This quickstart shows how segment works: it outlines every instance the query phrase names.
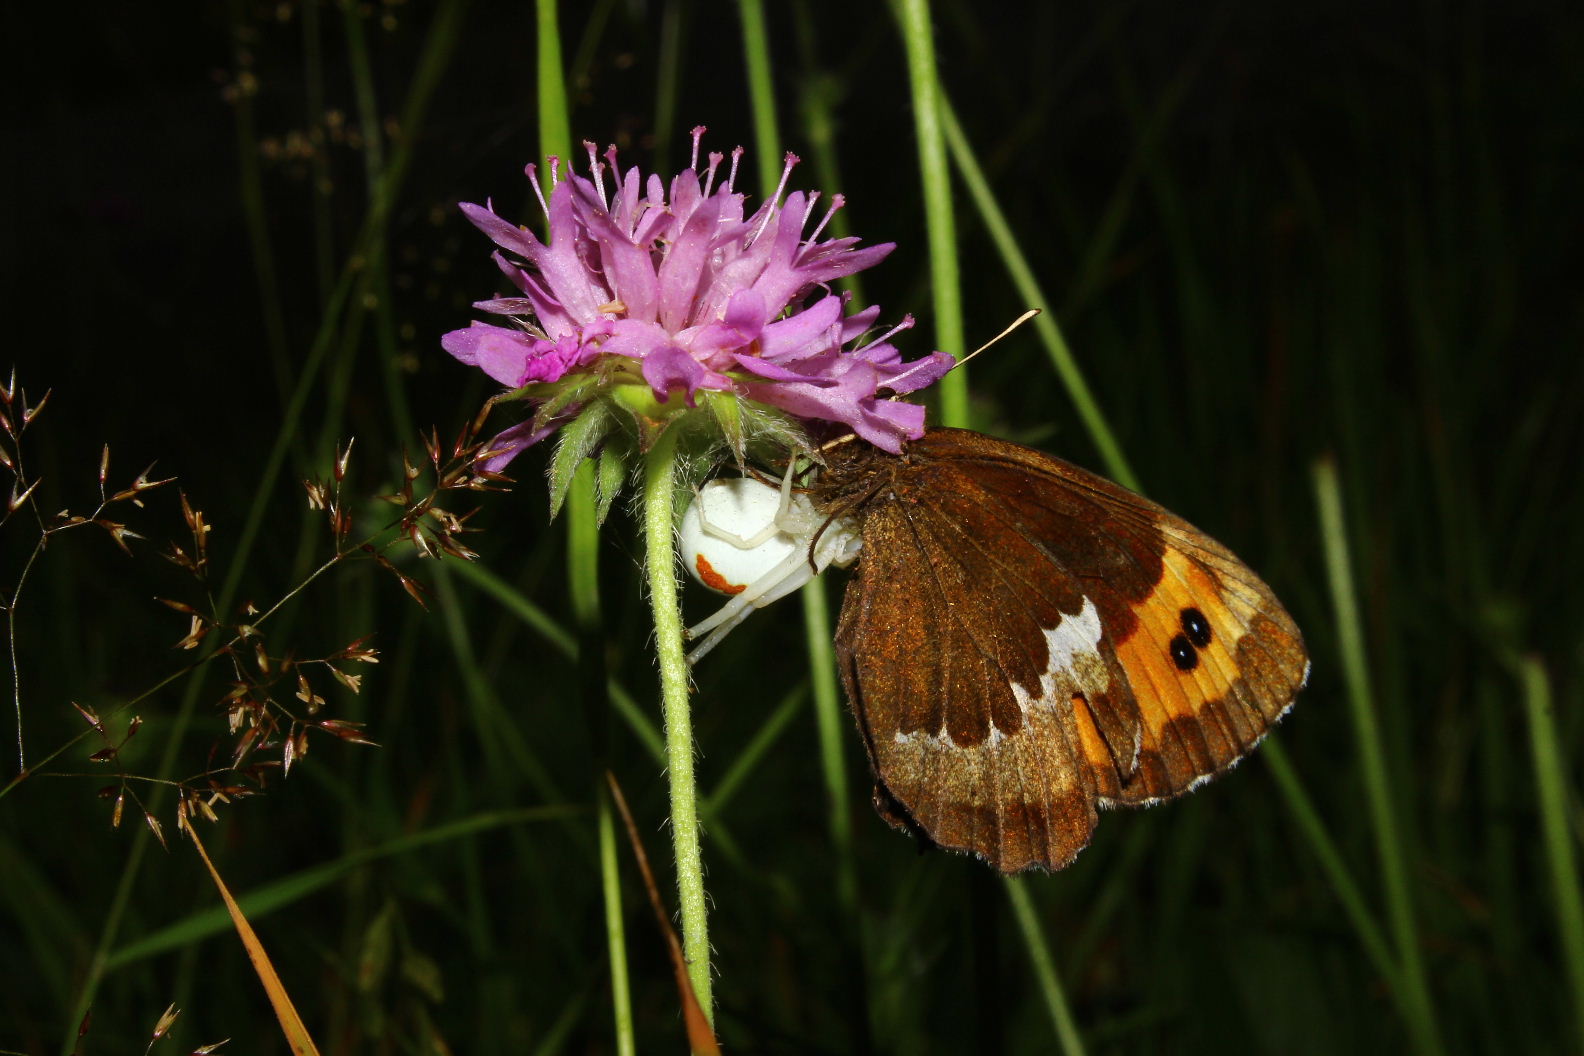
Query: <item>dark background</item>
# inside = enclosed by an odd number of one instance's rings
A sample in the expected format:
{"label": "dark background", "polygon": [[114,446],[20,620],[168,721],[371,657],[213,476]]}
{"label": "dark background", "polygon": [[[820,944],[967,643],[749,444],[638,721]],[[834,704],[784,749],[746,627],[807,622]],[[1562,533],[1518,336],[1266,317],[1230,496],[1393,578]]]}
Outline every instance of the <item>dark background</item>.
{"label": "dark background", "polygon": [[[1450,1051],[1577,1049],[1514,658],[1537,655],[1550,676],[1565,763],[1580,759],[1581,241],[1584,20],[1567,5],[1097,4],[1028,11],[947,2],[936,7],[941,80],[1078,358],[1149,493],[1230,545],[1268,579],[1306,630],[1316,673],[1279,737],[1380,928],[1388,914],[1339,660],[1310,472],[1327,455],[1339,469],[1391,790],[1441,1041]],[[101,444],[110,444],[112,487],[155,461],[208,516],[216,582],[230,571],[257,497],[264,501],[236,597],[272,602],[329,555],[330,538],[304,510],[300,479],[327,474],[335,442],[358,438],[345,490],[368,531],[423,428],[453,436],[492,390],[438,347],[499,284],[489,249],[454,206],[491,197],[506,216],[536,219],[520,170],[538,151],[531,5],[236,3],[181,7],[6,8],[0,278],[12,361],[30,398],[54,393],[23,444],[43,512],[92,509]],[[316,582],[267,632],[272,651],[318,657],[369,633],[385,655],[358,697],[325,691],[331,714],[368,721],[377,750],[320,739],[290,779],[223,812],[205,839],[239,893],[336,861],[343,872],[254,920],[324,1051],[547,1051],[612,1052],[604,939],[589,814],[593,738],[571,663],[465,576],[400,558],[433,592],[425,614],[371,561]],[[1074,868],[1030,884],[1080,1028],[1093,1052],[1386,1050],[1412,1038],[1307,837],[1258,757],[1191,800],[1104,822]],[[869,813],[858,739],[847,742],[861,914],[852,920],[835,897],[812,713],[800,706],[706,837],[721,1032],[730,1052],[1051,1051],[1054,1043],[1023,946],[992,876],[975,862],[915,851]],[[41,1053],[68,1044],[95,949],[115,953],[215,900],[183,840],[164,850],[111,821],[87,740],[33,776],[0,800],[0,1048]],[[769,28],[783,146],[805,158],[792,183],[844,192],[853,232],[900,248],[862,283],[887,320],[919,315],[904,352],[932,348],[922,204],[900,37],[878,5],[774,4]],[[24,731],[33,762],[83,728],[70,700],[108,712],[179,668],[186,619],[149,599],[205,595],[156,552],[185,531],[171,490],[121,517],[151,539],[129,560],[100,535],[61,536],[31,571],[15,617]],[[753,142],[735,4],[564,4],[574,135],[621,146],[625,163],[673,172],[697,123],[714,150]],[[285,1051],[241,948],[224,929],[112,967],[98,987],[85,1053],[139,1052],[167,1003],[186,1008],[170,1051],[232,1036],[232,1053]],[[799,619],[790,603],[749,621],[698,674],[700,781],[710,789],[807,676]],[[980,357],[972,381],[978,427],[1102,467],[1031,333]],[[548,526],[538,452],[517,464],[518,490],[473,503],[483,567],[567,622],[561,526]],[[193,775],[230,749],[213,665],[123,711],[146,719],[122,762],[132,773]],[[602,572],[612,671],[658,721],[632,520],[609,522]],[[626,871],[626,914],[641,1051],[682,1045],[671,975],[635,875]],[[970,343],[988,337],[1024,308],[964,193],[957,217]],[[662,769],[617,721],[611,753],[670,897]],[[572,804],[573,820],[500,825],[358,866],[349,855],[461,819],[549,802]],[[12,598],[38,533],[17,516],[0,533],[1,586]],[[820,156],[807,115],[818,97],[835,117],[833,151]],[[283,428],[290,438],[279,478],[266,469]],[[390,190],[388,211],[371,210],[371,180]]]}

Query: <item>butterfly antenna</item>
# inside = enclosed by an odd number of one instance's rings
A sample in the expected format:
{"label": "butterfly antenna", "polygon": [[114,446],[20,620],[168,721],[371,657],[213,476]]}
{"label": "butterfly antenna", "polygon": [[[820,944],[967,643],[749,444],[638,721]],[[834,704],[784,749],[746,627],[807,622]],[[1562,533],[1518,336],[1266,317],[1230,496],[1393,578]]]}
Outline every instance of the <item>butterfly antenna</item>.
{"label": "butterfly antenna", "polygon": [[962,367],[975,357],[1008,336],[1016,329],[1041,313],[1041,309],[1034,308],[1026,311],[1010,324],[1003,331],[968,355],[956,361],[951,369],[955,370]]}

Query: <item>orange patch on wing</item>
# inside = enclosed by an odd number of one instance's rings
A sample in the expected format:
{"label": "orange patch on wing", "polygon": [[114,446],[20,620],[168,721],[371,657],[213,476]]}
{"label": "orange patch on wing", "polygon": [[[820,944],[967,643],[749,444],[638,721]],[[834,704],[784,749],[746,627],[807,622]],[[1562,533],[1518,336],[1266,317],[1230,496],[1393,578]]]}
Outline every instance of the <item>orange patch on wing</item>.
{"label": "orange patch on wing", "polygon": [[1117,764],[1099,729],[1091,710],[1090,700],[1083,694],[1079,693],[1072,696],[1073,713],[1078,734],[1079,746],[1096,780],[1097,785],[1096,794],[1102,796],[1115,796],[1119,790]]}
{"label": "orange patch on wing", "polygon": [[[1140,709],[1145,745],[1162,745],[1169,753],[1176,742],[1193,757],[1206,749],[1202,744],[1186,743],[1168,730],[1174,719],[1207,720],[1217,728],[1220,723],[1205,713],[1207,704],[1229,694],[1238,675],[1237,644],[1246,632],[1245,615],[1233,611],[1229,604],[1236,604],[1205,569],[1176,550],[1166,550],[1162,577],[1152,593],[1134,608],[1139,620],[1132,636],[1116,645],[1117,657],[1126,670]],[[1195,650],[1197,662],[1190,670],[1181,670],[1171,657],[1171,641],[1182,633],[1182,610],[1189,608],[1199,609],[1211,629],[1211,642]],[[1188,762],[1197,770],[1213,769],[1218,760],[1191,758]],[[1226,747],[1211,747],[1215,755],[1225,754]]]}
{"label": "orange patch on wing", "polygon": [[736,595],[746,589],[746,584],[732,584],[713,568],[703,554],[697,554],[696,559],[696,567],[700,580],[710,588],[727,595]]}

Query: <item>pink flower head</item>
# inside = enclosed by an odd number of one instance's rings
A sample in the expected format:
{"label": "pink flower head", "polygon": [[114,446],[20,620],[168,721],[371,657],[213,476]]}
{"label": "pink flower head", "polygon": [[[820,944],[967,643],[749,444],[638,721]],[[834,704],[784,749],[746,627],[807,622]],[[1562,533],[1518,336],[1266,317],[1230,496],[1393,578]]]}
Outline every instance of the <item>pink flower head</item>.
{"label": "pink flower head", "polygon": [[[712,152],[699,172],[700,128],[694,130],[692,165],[665,186],[656,174],[644,179],[636,167],[621,173],[613,146],[602,164],[590,143],[588,179],[551,160],[548,202],[532,165],[526,171],[549,222],[546,242],[499,217],[491,207],[464,203],[461,210],[499,247],[494,260],[523,296],[478,302],[474,307],[506,319],[508,326],[480,323],[444,335],[442,345],[450,354],[537,402],[549,398],[535,385],[551,385],[579,372],[599,371],[614,383],[646,383],[657,401],[695,406],[700,389],[734,394],[781,409],[803,420],[843,425],[890,452],[923,433],[923,408],[886,399],[933,384],[954,362],[942,352],[906,364],[886,339],[854,346],[878,315],[877,308],[847,316],[845,298],[830,292],[827,283],[875,264],[894,248],[891,243],[859,248],[855,238],[819,239],[842,199],[839,194],[811,233],[805,235],[818,195],[783,191],[796,158],[788,154],[778,192],[750,216],[744,217],[744,196],[733,189],[742,149],[734,151],[725,178],[717,182],[724,155]],[[554,429],[516,427],[498,438],[486,467],[494,470]],[[559,423],[578,411],[569,406]]]}

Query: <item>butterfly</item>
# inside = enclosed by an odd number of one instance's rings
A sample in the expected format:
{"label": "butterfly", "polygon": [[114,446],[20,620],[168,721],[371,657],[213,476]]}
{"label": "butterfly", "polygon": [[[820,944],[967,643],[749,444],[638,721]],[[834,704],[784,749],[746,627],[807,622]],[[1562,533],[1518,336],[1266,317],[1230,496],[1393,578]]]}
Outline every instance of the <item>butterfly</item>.
{"label": "butterfly", "polygon": [[[944,848],[975,854],[1003,873],[1066,867],[1089,841],[1101,809],[1154,804],[1197,787],[1246,755],[1287,711],[1307,679],[1309,665],[1300,631],[1267,585],[1230,551],[1165,509],[1076,466],[1031,448],[971,431],[935,427],[894,455],[858,440],[826,446],[823,466],[792,503],[783,489],[781,519],[806,546],[807,560],[782,559],[778,575],[806,579],[816,564],[857,562],[846,588],[835,641],[841,676],[875,776],[875,805],[886,821]],[[761,584],[752,589],[760,596],[791,590]],[[832,531],[853,542],[821,542]]]}

